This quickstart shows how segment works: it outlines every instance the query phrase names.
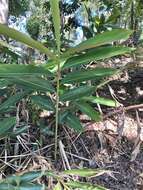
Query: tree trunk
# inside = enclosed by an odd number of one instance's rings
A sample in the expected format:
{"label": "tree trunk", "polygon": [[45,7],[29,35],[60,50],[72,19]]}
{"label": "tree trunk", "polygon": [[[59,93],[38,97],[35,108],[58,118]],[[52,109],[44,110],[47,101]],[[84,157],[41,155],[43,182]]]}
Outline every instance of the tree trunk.
{"label": "tree trunk", "polygon": [[9,1],[7,0],[0,0],[0,23],[5,24],[9,23],[8,22],[8,13],[9,5],[8,7]]}

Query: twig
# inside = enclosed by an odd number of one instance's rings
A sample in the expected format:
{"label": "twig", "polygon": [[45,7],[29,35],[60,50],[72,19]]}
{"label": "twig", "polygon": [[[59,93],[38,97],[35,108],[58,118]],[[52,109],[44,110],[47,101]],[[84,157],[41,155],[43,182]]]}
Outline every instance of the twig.
{"label": "twig", "polygon": [[103,116],[103,119],[107,119],[109,117],[118,113],[119,113],[124,110],[124,111],[128,111],[134,109],[136,109],[143,108],[143,104],[138,104],[129,106],[125,107],[120,108],[122,109],[116,110],[114,111],[107,114],[108,115]]}
{"label": "twig", "polygon": [[[61,156],[62,156],[65,163],[69,171],[71,169],[68,159],[66,153],[64,149],[64,146],[61,140],[59,142],[59,146],[61,154]],[[65,169],[66,169],[66,168],[65,167]]]}

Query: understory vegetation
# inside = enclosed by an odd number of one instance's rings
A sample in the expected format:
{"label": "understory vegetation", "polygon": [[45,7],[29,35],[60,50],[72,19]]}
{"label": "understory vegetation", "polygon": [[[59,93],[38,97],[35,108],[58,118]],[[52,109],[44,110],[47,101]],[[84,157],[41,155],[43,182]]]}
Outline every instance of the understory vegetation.
{"label": "understory vegetation", "polygon": [[[134,172],[132,176],[125,168],[129,168],[124,160],[128,157],[128,164],[140,162],[137,157],[142,158],[142,152],[141,147],[143,138],[142,134],[143,82],[142,42],[143,36],[142,30],[143,24],[143,1],[131,0],[112,1],[104,0],[83,0],[65,1],[55,0],[27,1],[5,0],[0,3],[0,143],[0,169],[1,175],[0,190],[76,190],[137,189],[142,188],[142,167],[132,168]],[[123,162],[118,158],[123,155]],[[123,167],[123,171],[117,170]]]}

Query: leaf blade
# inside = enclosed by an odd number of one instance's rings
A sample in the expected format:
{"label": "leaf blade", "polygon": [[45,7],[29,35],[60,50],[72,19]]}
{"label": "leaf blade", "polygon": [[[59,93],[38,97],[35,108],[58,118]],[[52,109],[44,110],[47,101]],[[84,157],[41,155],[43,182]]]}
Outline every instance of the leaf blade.
{"label": "leaf blade", "polygon": [[64,69],[65,69],[77,66],[84,64],[88,64],[89,62],[96,61],[100,60],[105,59],[119,55],[126,54],[124,53],[129,53],[134,50],[133,49],[126,47],[116,47],[108,46],[110,47],[106,46],[108,47],[102,47],[96,48],[87,52],[84,54],[83,54],[76,56],[72,57],[66,61],[63,67],[61,68]]}
{"label": "leaf blade", "polygon": [[69,112],[69,113],[66,117],[65,122],[69,127],[77,131],[78,132],[82,132],[83,131],[83,127],[80,122],[80,121],[76,116]]}
{"label": "leaf blade", "polygon": [[103,105],[113,107],[117,107],[121,105],[117,102],[117,101],[105,98],[92,96],[88,96],[90,97],[83,97],[83,100],[94,103]]}
{"label": "leaf blade", "polygon": [[27,45],[31,47],[40,51],[40,52],[45,54],[52,58],[54,58],[56,57],[52,54],[54,53],[49,52],[51,51],[39,42],[37,41],[36,41],[28,36],[14,29],[10,28],[7,26],[3,24],[0,24],[0,34],[3,35],[7,36],[11,38]]}
{"label": "leaf blade", "polygon": [[78,71],[75,72],[75,71],[68,74],[61,80],[61,83],[65,84],[76,82],[81,82],[89,80],[94,80],[101,79],[105,77],[108,77],[116,73],[117,72],[119,72],[115,69],[109,68],[96,68],[94,69],[90,69]]}
{"label": "leaf blade", "polygon": [[73,54],[83,51],[87,49],[98,47],[102,45],[109,44],[109,43],[117,41],[123,39],[127,39],[132,33],[132,31],[123,29],[114,29],[111,31],[107,31],[103,33],[99,34],[94,37],[87,40],[81,43],[75,47],[68,50],[63,54],[64,57],[68,57],[72,55]]}
{"label": "leaf blade", "polygon": [[54,25],[55,33],[57,48],[58,52],[60,52],[60,48],[61,44],[60,39],[61,35],[60,30],[61,26],[60,22],[61,24],[60,19],[60,15],[59,4],[59,0],[50,0],[50,4],[52,12],[53,23]]}
{"label": "leaf blade", "polygon": [[9,109],[13,109],[14,105],[27,95],[32,91],[28,91],[27,89],[27,91],[20,93],[14,94],[16,95],[11,96],[5,101],[0,105],[0,113],[7,112],[7,109],[9,112]]}
{"label": "leaf blade", "polygon": [[96,121],[100,121],[101,120],[101,116],[100,113],[94,110],[93,107],[91,107],[88,103],[81,101],[73,103],[80,109],[81,113],[82,112],[89,116],[92,120]]}
{"label": "leaf blade", "polygon": [[82,97],[93,92],[95,89],[95,87],[93,86],[80,86],[82,87],[72,89],[67,91],[62,95],[60,97],[60,101],[65,101],[63,102],[68,101],[69,101],[81,98]]}
{"label": "leaf blade", "polygon": [[36,91],[47,92],[53,92],[51,93],[55,92],[55,90],[51,83],[47,80],[40,77],[36,77],[32,76],[34,77],[30,76],[32,77],[28,77],[14,78],[10,79],[10,81],[11,81],[15,84],[16,84],[21,87],[25,89],[38,90]]}
{"label": "leaf blade", "polygon": [[93,177],[100,174],[101,172],[103,175],[103,171],[105,170],[96,169],[92,169],[84,168],[82,169],[77,169],[65,170],[63,173],[65,174],[78,176],[83,177]]}
{"label": "leaf blade", "polygon": [[32,102],[36,104],[42,108],[43,109],[50,111],[55,111],[55,108],[53,103],[51,99],[49,98],[51,97],[40,95],[42,96],[38,95],[40,96],[36,95],[38,96],[34,95],[32,96],[31,97]]}
{"label": "leaf blade", "polygon": [[4,136],[8,135],[8,131],[14,126],[16,122],[16,118],[14,117],[9,117],[11,118],[6,118],[1,121],[0,122],[0,137],[4,137]]}
{"label": "leaf blade", "polygon": [[88,183],[80,182],[72,181],[70,181],[66,183],[66,185],[72,187],[74,189],[79,188],[81,190],[85,190],[89,189],[94,190],[109,190],[105,188],[98,185],[93,185]]}
{"label": "leaf blade", "polygon": [[49,72],[49,70],[44,67],[40,66],[32,65],[25,65],[9,64],[0,64],[0,77],[7,78],[17,77],[24,76],[30,76],[32,75],[39,76],[43,74],[50,76],[50,77],[53,76],[51,72]]}

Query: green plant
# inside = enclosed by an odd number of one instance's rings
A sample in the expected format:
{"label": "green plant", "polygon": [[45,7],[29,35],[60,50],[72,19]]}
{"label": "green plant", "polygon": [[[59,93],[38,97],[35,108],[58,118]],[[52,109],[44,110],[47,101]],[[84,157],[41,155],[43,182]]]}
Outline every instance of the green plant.
{"label": "green plant", "polygon": [[[117,46],[112,46],[111,43],[122,39],[126,39],[133,33],[130,30],[116,29],[99,34],[92,38],[86,40],[78,45],[63,52],[60,51],[61,43],[61,34],[60,19],[59,0],[51,1],[50,2],[54,27],[54,37],[55,35],[57,49],[50,50],[41,43],[32,39],[26,35],[4,25],[0,24],[0,34],[11,38],[40,51],[48,56],[47,64],[36,65],[32,64],[28,65],[6,64],[0,63],[0,77],[3,82],[3,86],[1,89],[14,85],[24,91],[17,94],[17,91],[1,104],[0,111],[2,113],[15,109],[15,104],[23,98],[28,97],[32,103],[36,104],[42,108],[52,111],[55,116],[52,120],[55,120],[55,158],[57,153],[57,141],[58,125],[67,125],[79,132],[83,132],[83,127],[77,116],[79,111],[85,113],[94,121],[100,121],[102,118],[99,112],[95,110],[94,106],[96,103],[117,107],[117,102],[110,100],[110,101],[100,97],[95,97],[95,91],[106,83],[107,78],[119,72],[120,71],[112,68],[105,68],[83,69],[79,66],[85,65],[92,61],[104,59],[131,52],[132,48]],[[96,85],[92,82],[96,80]],[[88,81],[92,81],[89,85]]]}
{"label": "green plant", "polygon": [[47,189],[48,184],[43,185],[36,183],[36,180],[38,180],[42,178],[43,176],[50,177],[54,178],[55,184],[55,188],[54,186],[53,190],[70,190],[77,189],[77,188],[81,190],[107,190],[107,189],[96,184],[97,185],[94,185],[90,183],[86,183],[78,181],[73,180],[70,176],[75,176],[79,178],[79,179],[84,178],[90,178],[102,175],[105,173],[109,174],[112,172],[104,170],[88,169],[84,168],[86,169],[82,169],[66,170],[64,171],[59,173],[52,171],[34,171],[25,173],[21,175],[15,175],[7,177],[7,178],[0,181],[0,189],[3,190],[16,190],[14,189],[23,190],[43,190]]}

